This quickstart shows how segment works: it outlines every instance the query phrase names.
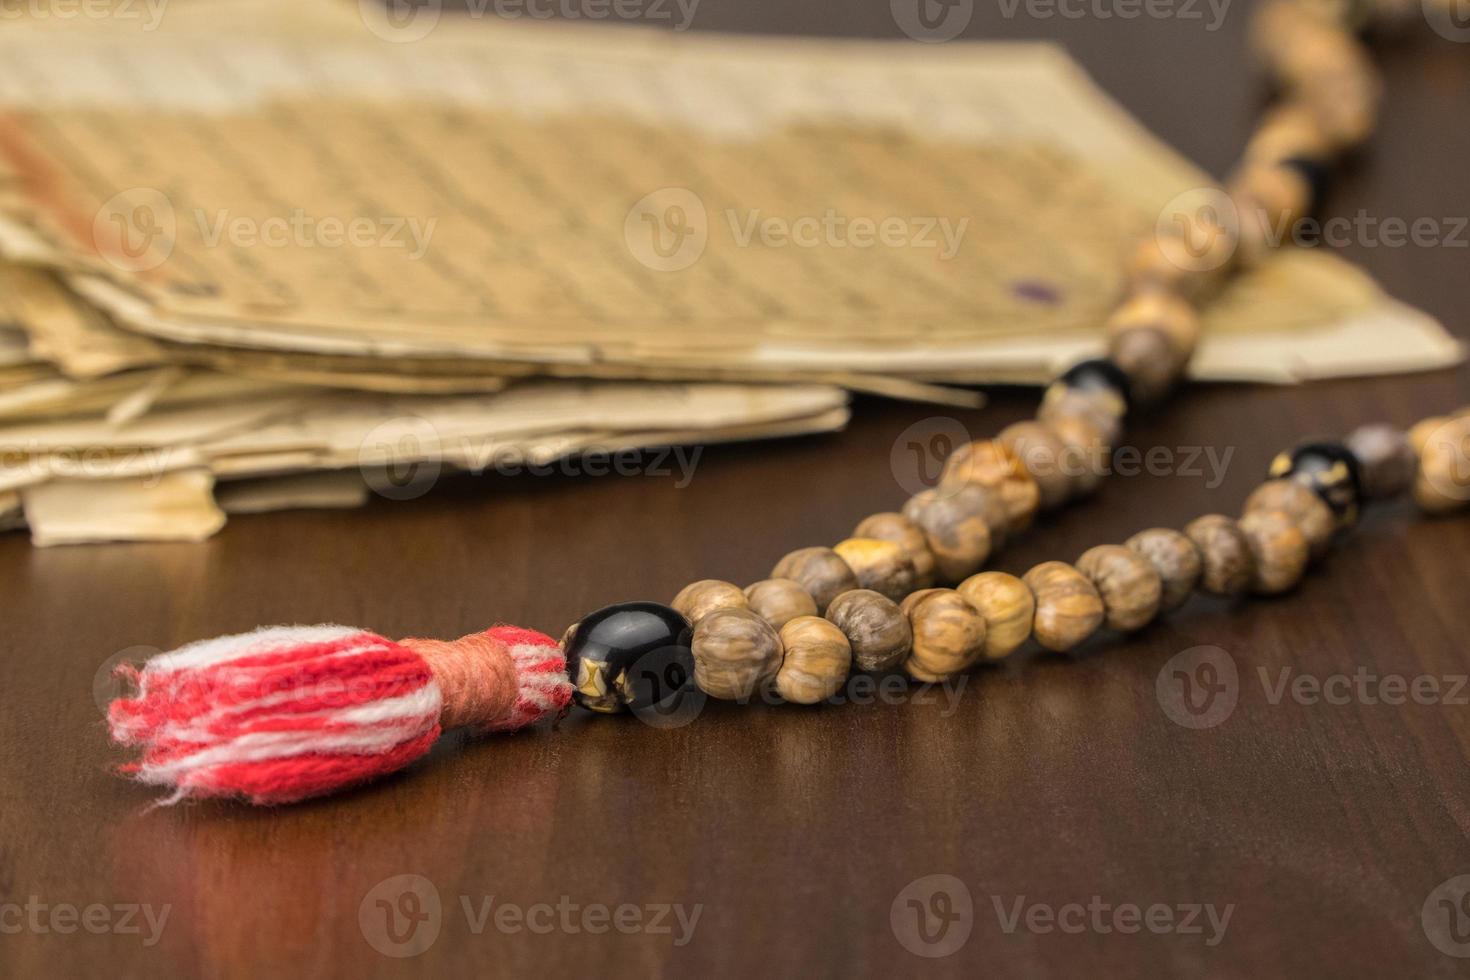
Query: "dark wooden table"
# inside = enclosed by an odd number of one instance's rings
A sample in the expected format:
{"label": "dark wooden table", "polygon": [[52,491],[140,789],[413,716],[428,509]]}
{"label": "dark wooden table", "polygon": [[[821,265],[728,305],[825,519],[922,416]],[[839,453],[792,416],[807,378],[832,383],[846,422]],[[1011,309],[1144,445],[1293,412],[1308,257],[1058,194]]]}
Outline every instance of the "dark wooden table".
{"label": "dark wooden table", "polygon": [[[712,706],[690,726],[658,731],[633,719],[570,718],[555,732],[445,745],[405,775],[337,799],[271,812],[215,803],[142,812],[152,793],[116,778],[95,697],[99,667],[134,644],[161,647],[270,622],[340,621],[395,635],[457,635],[503,617],[555,632],[585,611],[632,594],[664,599],[694,577],[756,580],[789,548],[843,537],[856,518],[903,499],[889,469],[889,447],[930,408],[864,400],[843,435],[706,450],[687,489],[661,478],[458,478],[411,504],[378,500],[364,512],[241,517],[206,545],[34,549],[18,534],[0,538],[0,973],[9,976],[531,975],[964,973],[985,975],[1452,976],[1470,967],[1436,948],[1470,937],[1470,908],[1437,887],[1470,871],[1470,713],[1459,685],[1470,670],[1469,518],[1421,522],[1403,505],[1376,512],[1288,599],[1236,603],[1202,600],[1129,641],[1104,636],[1074,656],[1030,656],[973,674],[954,698],[813,708]],[[1277,388],[1199,387],[1132,431],[1131,445],[1233,452],[1220,482],[1201,475],[1120,476],[1004,553],[997,566],[1010,572],[1209,510],[1234,512],[1279,446],[1379,418],[1404,423],[1470,399],[1470,373],[1460,372]],[[978,4],[969,37],[1058,37],[1150,128],[1218,174],[1241,147],[1263,93],[1245,64],[1243,4],[1215,32],[1188,20],[1027,19]],[[1420,31],[1383,51],[1390,91],[1381,134],[1329,197],[1330,214],[1444,218],[1470,214],[1470,49]],[[1359,245],[1346,250],[1395,292],[1469,335],[1470,250]],[[698,28],[894,36],[885,0],[790,5],[770,0],[704,0]],[[1203,644],[1222,648],[1238,670],[1233,712],[1213,728],[1184,728],[1163,709],[1155,680],[1177,654]],[[952,414],[977,435],[1030,413],[1035,392],[998,392],[985,411]],[[1435,703],[1391,704],[1390,676],[1437,678]],[[399,875],[420,876],[440,898],[439,916],[414,920]],[[1284,670],[1347,698],[1275,697]],[[668,906],[698,917],[690,933]]]}

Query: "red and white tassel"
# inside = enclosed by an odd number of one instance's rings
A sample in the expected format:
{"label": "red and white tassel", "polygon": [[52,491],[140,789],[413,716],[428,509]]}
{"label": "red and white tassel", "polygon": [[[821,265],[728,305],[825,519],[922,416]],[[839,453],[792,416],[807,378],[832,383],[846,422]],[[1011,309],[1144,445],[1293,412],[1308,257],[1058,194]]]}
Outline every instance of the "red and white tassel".
{"label": "red and white tassel", "polygon": [[137,696],[115,700],[108,711],[112,736],[117,743],[142,747],[141,759],[122,768],[142,782],[174,788],[166,803],[194,797],[241,796],[259,804],[285,803],[325,794],[400,769],[426,753],[444,728],[469,726],[488,731],[512,731],[564,710],[572,697],[563,651],[550,636],[512,626],[500,626],[450,642],[410,639],[396,642],[358,628],[325,625],[273,627],[194,643],[151,659],[140,670],[129,671],[137,686]]}

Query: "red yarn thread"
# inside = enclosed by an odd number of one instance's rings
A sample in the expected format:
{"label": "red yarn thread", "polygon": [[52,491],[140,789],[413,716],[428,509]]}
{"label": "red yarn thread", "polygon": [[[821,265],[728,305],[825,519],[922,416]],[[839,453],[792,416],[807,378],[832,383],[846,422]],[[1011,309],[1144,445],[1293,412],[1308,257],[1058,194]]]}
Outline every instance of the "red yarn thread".
{"label": "red yarn thread", "polygon": [[535,631],[504,625],[451,642],[415,639],[395,642],[366,631],[337,626],[276,627],[198,642],[150,659],[141,670],[127,670],[138,686],[137,696],[115,700],[108,709],[111,734],[118,743],[142,747],[139,761],[121,767],[140,781],[174,788],[167,802],[206,796],[240,796],[259,804],[284,803],[321,795],[400,769],[424,754],[445,728],[467,725],[490,731],[512,731],[565,708],[572,696],[563,653],[554,639]]}

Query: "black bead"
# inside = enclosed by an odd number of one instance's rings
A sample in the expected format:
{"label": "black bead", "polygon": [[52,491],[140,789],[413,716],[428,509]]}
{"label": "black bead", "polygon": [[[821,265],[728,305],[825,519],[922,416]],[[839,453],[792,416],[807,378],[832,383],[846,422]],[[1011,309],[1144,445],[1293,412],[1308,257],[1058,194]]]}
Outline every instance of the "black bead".
{"label": "black bead", "polygon": [[691,649],[692,629],[686,618],[670,607],[656,602],[637,601],[607,606],[588,615],[577,624],[566,646],[567,668],[573,684],[575,701],[587,709],[608,714],[626,709],[653,708],[675,698],[692,686],[694,663]]}
{"label": "black bead", "polygon": [[1124,407],[1131,407],[1131,391],[1132,381],[1128,374],[1109,358],[1095,358],[1082,361],[1074,365],[1058,378],[1059,382],[1077,390],[1088,391],[1102,389],[1115,391],[1123,401]]}
{"label": "black bead", "polygon": [[1310,190],[1310,202],[1307,214],[1315,214],[1320,211],[1325,200],[1333,173],[1332,168],[1324,162],[1301,156],[1294,156],[1281,161],[1281,165],[1298,172],[1306,181]]}
{"label": "black bead", "polygon": [[1289,478],[1310,487],[1334,512],[1341,526],[1349,525],[1356,521],[1363,497],[1360,463],[1354,454],[1341,443],[1323,441],[1306,443],[1278,455],[1270,466],[1269,475],[1274,478]]}

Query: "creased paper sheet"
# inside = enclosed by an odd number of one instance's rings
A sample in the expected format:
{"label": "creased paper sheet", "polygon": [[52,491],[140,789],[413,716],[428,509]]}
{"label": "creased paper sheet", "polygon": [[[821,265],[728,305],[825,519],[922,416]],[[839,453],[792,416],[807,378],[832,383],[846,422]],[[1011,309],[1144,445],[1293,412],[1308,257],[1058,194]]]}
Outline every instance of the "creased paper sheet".
{"label": "creased paper sheet", "polygon": [[[260,428],[261,440],[246,436],[196,444],[122,449],[78,459],[63,449],[53,455],[34,455],[1,471],[0,529],[29,525],[37,545],[136,540],[198,540],[222,527],[224,513],[254,513],[299,507],[343,507],[360,505],[373,487],[396,499],[394,473],[424,463],[435,476],[463,471],[483,475],[532,472],[583,452],[606,454],[629,449],[805,435],[841,429],[848,421],[848,411],[840,390],[827,397],[814,390],[808,403],[760,406],[741,388],[747,411],[732,403],[696,405],[687,428],[657,428],[650,420],[666,417],[659,411],[621,416],[626,429],[600,428],[584,420],[581,428],[551,429],[510,413],[499,429],[463,426],[463,405],[432,405],[434,398],[399,407],[422,413],[387,419],[367,413],[354,417],[344,397],[336,397],[333,423],[319,428],[284,423]],[[668,470],[671,478],[688,480],[691,456],[674,453],[680,471]]]}
{"label": "creased paper sheet", "polygon": [[[675,377],[789,377],[839,371],[885,376],[1041,379],[1064,353],[1099,341],[1100,325],[1121,289],[1121,258],[1176,193],[1209,184],[1207,177],[1145,133],[1056,48],[1037,44],[923,45],[662,35],[584,25],[444,23],[417,44],[387,44],[366,30],[350,4],[230,4],[205,16],[200,5],[183,5],[142,43],[100,23],[66,33],[18,28],[0,36],[1,153],[11,172],[0,207],[0,246],[14,258],[61,268],[74,289],[134,333],[168,344],[433,364],[452,359],[467,371]],[[1193,367],[1200,377],[1312,376],[1370,363],[1383,370],[1453,363],[1459,348],[1327,255],[1242,280],[1208,320],[1212,338]],[[1262,358],[1309,331],[1321,334],[1275,372],[1224,354],[1265,337]],[[1375,334],[1332,329],[1367,316]]]}
{"label": "creased paper sheet", "polygon": [[[584,451],[607,453],[629,448],[787,436],[837,430],[848,422],[847,393],[834,387],[547,381],[528,382],[501,394],[441,396],[375,395],[303,388],[291,396],[256,397],[246,391],[204,405],[162,404],[144,416],[121,423],[82,416],[0,426],[0,503],[12,514],[17,498],[35,534],[37,513],[46,519],[48,544],[158,537],[154,522],[141,516],[152,493],[168,513],[185,488],[195,492],[203,485],[174,479],[175,474],[200,472],[227,481],[344,470],[360,484],[388,467],[427,463],[446,472],[524,472],[526,464],[546,464]],[[225,510],[245,511],[346,500],[341,483],[331,489],[304,477],[299,484],[263,484],[219,493]],[[188,538],[206,523],[195,514],[181,532]],[[125,505],[124,520],[111,521],[112,505]],[[88,486],[97,490],[95,503],[87,503]],[[180,383],[205,385],[208,377]]]}

